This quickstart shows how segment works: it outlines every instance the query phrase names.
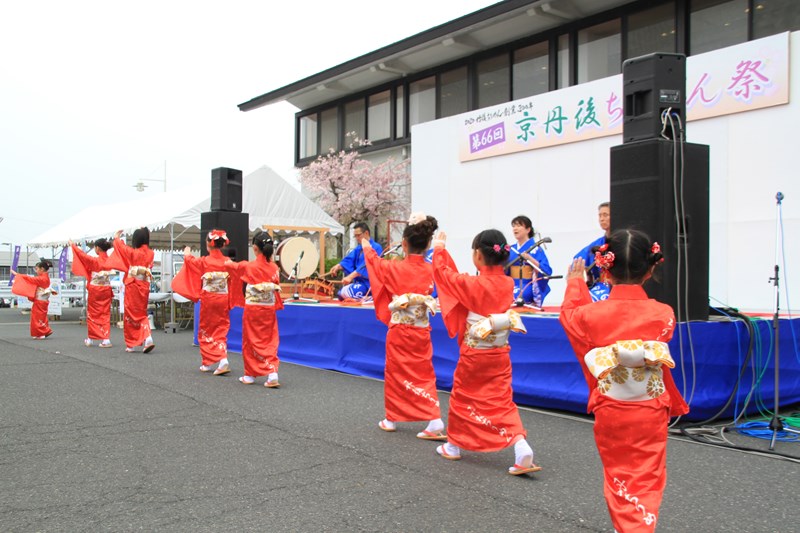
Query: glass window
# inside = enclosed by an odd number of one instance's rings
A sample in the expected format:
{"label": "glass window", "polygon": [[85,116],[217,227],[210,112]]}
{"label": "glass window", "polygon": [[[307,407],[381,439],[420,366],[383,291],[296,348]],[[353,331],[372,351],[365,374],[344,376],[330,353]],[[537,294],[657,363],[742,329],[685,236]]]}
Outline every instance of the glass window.
{"label": "glass window", "polygon": [[429,77],[409,84],[409,126],[424,122],[430,121],[436,119],[436,110],[435,77]]}
{"label": "glass window", "polygon": [[440,74],[440,117],[446,117],[469,111],[467,91],[467,66],[459,68]]}
{"label": "glass window", "polygon": [[753,38],[759,38],[780,33],[787,31],[795,31],[800,30],[800,6],[796,0],[754,0],[753,27]]}
{"label": "glass window", "polygon": [[347,144],[357,138],[364,139],[366,133],[365,120],[366,116],[365,111],[365,102],[363,98],[358,100],[346,103],[344,107],[345,113],[345,119],[344,117],[345,127],[344,132],[346,136],[350,136]]}
{"label": "glass window", "polygon": [[368,99],[367,133],[369,141],[376,141],[388,139],[390,136],[390,91],[386,90],[376,94],[370,95]]}
{"label": "glass window", "polygon": [[691,4],[690,25],[690,53],[694,55],[718,49],[747,41],[747,0],[692,0]]}
{"label": "glass window", "polygon": [[338,148],[338,125],[337,108],[331,108],[320,113],[320,128],[321,136],[320,153],[324,154],[329,152],[330,149],[337,150]]}
{"label": "glass window", "polygon": [[669,2],[653,8],[633,14],[628,17],[627,52],[627,58],[632,58],[656,52],[674,53],[676,49],[676,39],[675,6],[674,2]]}
{"label": "glass window", "polygon": [[300,139],[299,156],[301,159],[318,155],[317,154],[317,114],[310,115],[300,118]]}
{"label": "glass window", "polygon": [[549,46],[547,41],[519,49],[514,51],[512,100],[544,93],[549,90]]}
{"label": "glass window", "polygon": [[571,71],[569,48],[569,34],[565,34],[558,37],[557,65],[557,78],[558,88],[570,87],[570,69]]}
{"label": "glass window", "polygon": [[403,138],[405,134],[405,128],[404,89],[403,85],[396,88],[396,99],[395,122],[395,134],[396,138]]}
{"label": "glass window", "polygon": [[578,31],[578,73],[577,84],[583,83],[621,73],[621,26],[619,18]]}
{"label": "glass window", "polygon": [[482,108],[510,101],[510,94],[509,79],[510,75],[509,68],[509,54],[503,54],[477,62],[477,78],[478,108]]}

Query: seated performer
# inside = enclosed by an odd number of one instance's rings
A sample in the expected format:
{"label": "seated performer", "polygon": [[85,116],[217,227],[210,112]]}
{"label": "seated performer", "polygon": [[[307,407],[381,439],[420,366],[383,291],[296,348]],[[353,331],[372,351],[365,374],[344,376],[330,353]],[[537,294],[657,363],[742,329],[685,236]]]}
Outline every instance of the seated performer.
{"label": "seated performer", "polygon": [[338,294],[339,299],[355,299],[360,300],[366,298],[370,288],[369,279],[362,246],[361,244],[364,240],[368,241],[379,257],[383,250],[380,244],[370,238],[370,232],[366,223],[360,222],[354,225],[354,236],[359,244],[337,264],[332,267],[327,275],[335,275],[344,270],[345,276],[342,281],[344,285]]}
{"label": "seated performer", "polygon": [[508,261],[511,265],[506,269],[506,273],[514,279],[514,300],[522,299],[526,303],[531,303],[540,308],[545,298],[550,291],[548,277],[553,273],[545,252],[539,246],[533,247],[536,243],[531,221],[528,217],[521,215],[511,220],[512,232],[517,242],[511,245]]}
{"label": "seated performer", "polygon": [[600,227],[604,232],[602,236],[590,243],[576,254],[573,259],[583,258],[586,268],[586,273],[585,278],[590,289],[590,293],[593,301],[603,300],[607,299],[610,293],[610,286],[607,281],[601,279],[602,270],[594,262],[595,253],[602,245],[606,244],[607,240],[611,233],[610,226],[610,202],[604,202],[598,205],[598,220]]}
{"label": "seated performer", "polygon": [[23,275],[12,269],[10,272],[15,276],[11,290],[13,294],[26,297],[33,303],[30,316],[30,334],[33,339],[41,340],[51,336],[53,332],[49,325],[48,316],[49,300],[52,292],[48,270],[53,266],[49,260],[43,259],[35,265],[36,276]]}

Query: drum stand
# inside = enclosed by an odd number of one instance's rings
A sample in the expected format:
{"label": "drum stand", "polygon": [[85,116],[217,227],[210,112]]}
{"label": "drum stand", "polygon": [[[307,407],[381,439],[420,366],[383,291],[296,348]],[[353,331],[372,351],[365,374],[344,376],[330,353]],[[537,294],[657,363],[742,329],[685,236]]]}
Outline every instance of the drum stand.
{"label": "drum stand", "polygon": [[292,300],[310,303],[319,303],[319,301],[315,299],[301,297],[298,289],[298,285],[299,279],[297,275],[298,270],[300,262],[304,254],[301,252],[292,270],[290,277],[293,281],[293,291]]}

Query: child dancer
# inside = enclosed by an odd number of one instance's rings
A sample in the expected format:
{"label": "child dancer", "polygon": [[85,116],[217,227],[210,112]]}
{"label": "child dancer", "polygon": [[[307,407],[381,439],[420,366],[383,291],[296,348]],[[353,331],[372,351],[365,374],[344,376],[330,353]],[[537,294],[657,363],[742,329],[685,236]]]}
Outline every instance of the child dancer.
{"label": "child dancer", "polygon": [[675,386],[669,370],[674,364],[666,344],[672,336],[675,322],[672,308],[648,298],[642,286],[663,258],[659,245],[651,242],[647,234],[632,230],[616,230],[595,255],[595,263],[608,272],[612,286],[609,299],[593,303],[584,279],[585,263],[583,258],[574,259],[569,271],[560,320],[575,351],[590,389],[588,411],[595,414],[595,440],[604,468],[604,494],[614,528],[619,532],[654,531],[666,480],[666,448],[669,417],[688,413],[688,407]]}
{"label": "child dancer", "polygon": [[231,261],[226,262],[227,270],[246,283],[244,309],[242,325],[242,354],[244,366],[244,375],[239,378],[240,382],[247,385],[255,383],[255,378],[266,375],[267,379],[264,386],[268,388],[279,388],[278,372],[279,364],[277,353],[279,342],[279,335],[276,311],[284,308],[280,294],[280,281],[279,268],[272,260],[274,242],[267,232],[256,232],[252,241],[255,260],[235,263]]}
{"label": "child dancer", "polygon": [[10,272],[15,276],[12,288],[12,293],[26,297],[33,302],[30,317],[30,329],[31,337],[37,340],[45,339],[53,333],[49,325],[48,317],[49,299],[52,292],[50,288],[50,279],[47,272],[53,266],[50,261],[44,259],[35,265],[36,276],[32,276],[21,274],[13,270]]}
{"label": "child dancer", "polygon": [[184,248],[184,265],[173,281],[173,290],[191,300],[201,302],[198,325],[198,340],[202,362],[200,368],[200,372],[212,372],[212,365],[217,365],[213,375],[224,375],[230,372],[229,362],[227,356],[227,337],[230,327],[230,300],[231,296],[230,277],[225,265],[229,258],[220,251],[230,243],[225,231],[214,229],[207,234],[206,247],[209,255],[198,258],[193,257],[190,246]]}
{"label": "child dancer", "polygon": [[389,327],[386,339],[385,388],[385,419],[379,423],[379,428],[389,432],[396,432],[396,422],[428,421],[428,426],[416,437],[427,440],[446,440],[436,389],[436,378],[432,362],[432,348],[428,313],[436,314],[436,303],[431,294],[433,287],[433,268],[423,257],[438,226],[435,218],[414,212],[403,234],[402,247],[406,255],[403,261],[382,260],[367,239],[362,244],[373,295],[377,317]]}
{"label": "child dancer", "polygon": [[143,346],[143,353],[150,353],[155,347],[147,314],[147,309],[152,277],[151,270],[154,258],[154,253],[149,247],[149,229],[145,227],[135,230],[132,237],[132,247],[127,245],[121,240],[122,230],[117,231],[114,236],[114,253],[111,259],[114,268],[125,272],[124,283],[124,325],[123,330],[126,347],[125,352],[133,352],[136,346]]}
{"label": "child dancer", "polygon": [[458,273],[454,262],[445,249],[446,235],[441,231],[434,242],[433,268],[444,321],[451,337],[457,335],[460,348],[460,354],[454,375],[449,407],[447,441],[435,450],[446,459],[456,460],[461,458],[460,449],[487,452],[500,450],[513,445],[515,453],[515,464],[507,470],[509,474],[518,475],[541,470],[533,461],[534,453],[527,441],[518,410],[512,399],[510,351],[508,337],[510,331],[526,332],[517,313],[508,310],[513,300],[513,280],[505,275],[502,267],[509,255],[509,247],[501,231],[490,229],[480,233],[472,240],[473,262],[481,275],[473,276]]}
{"label": "child dancer", "polygon": [[110,335],[111,307],[113,292],[111,287],[110,278],[114,273],[109,264],[109,257],[107,253],[112,246],[108,240],[102,238],[96,240],[93,245],[96,257],[91,256],[79,248],[75,243],[70,240],[69,244],[73,252],[73,259],[72,270],[75,275],[87,278],[87,294],[86,317],[88,334],[83,343],[88,347],[93,346],[96,340],[101,348],[111,348]]}

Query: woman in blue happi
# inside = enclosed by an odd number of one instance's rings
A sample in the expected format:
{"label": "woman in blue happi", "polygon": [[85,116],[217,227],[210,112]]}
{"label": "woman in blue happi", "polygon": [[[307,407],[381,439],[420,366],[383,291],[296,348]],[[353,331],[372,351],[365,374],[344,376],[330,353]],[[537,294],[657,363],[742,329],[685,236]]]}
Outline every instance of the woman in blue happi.
{"label": "woman in blue happi", "polygon": [[361,300],[368,296],[370,284],[361,242],[367,240],[380,257],[383,250],[380,244],[371,239],[369,229],[366,223],[360,222],[354,225],[354,236],[358,245],[343,258],[341,262],[331,268],[328,275],[335,275],[342,270],[346,276],[342,280],[344,285],[338,294],[339,299],[352,299]]}
{"label": "woman in blue happi", "polygon": [[516,242],[510,246],[510,251],[506,273],[514,279],[514,299],[522,298],[526,302],[541,307],[545,298],[550,291],[548,284],[552,269],[544,251],[540,246],[535,246],[534,232],[530,218],[521,214],[511,221],[513,235]]}

